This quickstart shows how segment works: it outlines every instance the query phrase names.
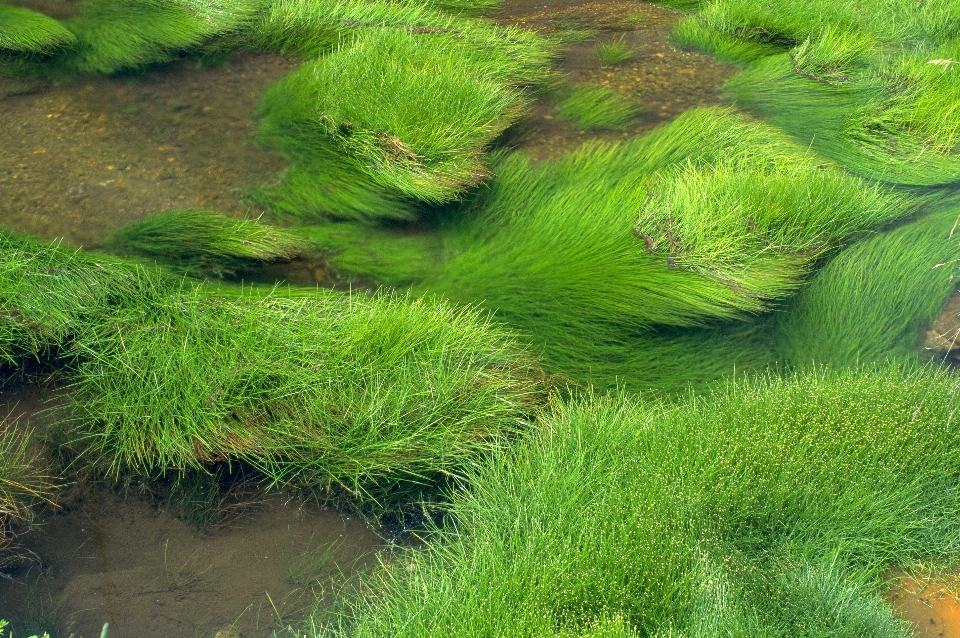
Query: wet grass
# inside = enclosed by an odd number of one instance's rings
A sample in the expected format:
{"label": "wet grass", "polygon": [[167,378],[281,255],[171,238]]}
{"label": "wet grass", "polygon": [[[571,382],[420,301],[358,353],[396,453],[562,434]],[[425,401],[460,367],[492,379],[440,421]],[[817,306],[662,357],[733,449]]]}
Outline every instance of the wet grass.
{"label": "wet grass", "polygon": [[38,54],[50,54],[72,45],[75,41],[74,35],[59,22],[42,14],[28,9],[4,5],[0,5],[0,50],[19,53]]}
{"label": "wet grass", "polygon": [[386,297],[369,299],[319,292],[296,300],[259,296],[222,299],[193,287],[144,307],[133,307],[87,329],[74,348],[76,360],[70,367],[70,398],[75,434],[88,449],[87,463],[100,461],[114,473],[129,469],[147,474],[166,467],[193,468],[237,458],[252,464],[279,483],[298,486],[326,498],[347,498],[359,503],[386,505],[430,486],[523,425],[524,416],[538,401],[531,363],[506,334],[483,321],[475,312],[428,302]]}
{"label": "wet grass", "polygon": [[633,56],[633,52],[625,42],[623,36],[608,42],[599,43],[595,48],[595,53],[597,58],[602,66],[612,66],[620,64],[628,60]]}
{"label": "wet grass", "polygon": [[623,130],[635,122],[642,109],[629,98],[610,88],[599,86],[577,86],[560,102],[559,111],[560,115],[573,121],[577,127],[587,130]]}
{"label": "wet grass", "polygon": [[796,297],[771,336],[784,358],[800,366],[811,361],[839,366],[897,358],[915,359],[917,355],[916,341],[921,329],[938,315],[957,286],[958,265],[960,258],[960,238],[955,232],[960,210],[955,203],[920,220],[853,245],[824,267]]}
{"label": "wet grass", "polygon": [[64,54],[63,64],[77,71],[108,74],[168,61],[185,51],[194,50],[215,38],[229,35],[249,26],[263,4],[262,0],[243,0],[227,3],[213,3],[185,0],[170,2],[155,0],[94,0],[83,7],[80,15],[65,24],[77,37],[77,45]]}
{"label": "wet grass", "polygon": [[0,569],[17,558],[17,552],[12,547],[15,543],[18,530],[33,521],[33,509],[42,503],[49,502],[55,490],[56,480],[37,448],[31,441],[32,433],[16,427],[9,420],[0,420]]}
{"label": "wet grass", "polygon": [[[440,294],[459,303],[480,303],[531,338],[553,371],[597,380],[630,375],[630,362],[642,359],[643,330],[710,325],[720,320],[744,320],[796,292],[817,262],[856,234],[910,211],[914,204],[845,174],[815,158],[775,130],[720,109],[691,111],[646,137],[623,144],[590,144],[555,162],[535,165],[516,155],[497,165],[498,178],[460,214],[461,221],[441,228],[435,244],[385,233],[357,246],[347,237],[364,235],[363,229],[321,231],[333,265],[347,278],[399,285],[407,283],[422,294]],[[422,249],[428,252],[416,259],[410,255]],[[417,281],[418,264],[427,265]],[[622,354],[627,343],[635,354]]]}
{"label": "wet grass", "polygon": [[352,44],[304,65],[274,86],[266,93],[262,107],[269,128],[295,130],[308,137],[297,146],[329,145],[332,152],[343,153],[355,173],[362,174],[366,180],[411,199],[437,203],[451,200],[461,191],[476,184],[489,174],[482,157],[489,143],[521,115],[526,103],[522,94],[498,81],[498,72],[485,69],[483,63],[456,39],[445,34],[414,34],[402,29],[365,34]]}
{"label": "wet grass", "polygon": [[151,216],[117,230],[108,239],[108,244],[112,249],[128,255],[143,256],[161,260],[196,274],[212,273],[217,276],[233,274],[261,263],[290,260],[300,255],[307,247],[306,242],[290,231],[265,225],[253,220],[231,218],[215,212],[181,209]]}
{"label": "wet grass", "polygon": [[927,7],[901,1],[878,3],[841,2],[775,3],[760,4],[735,0],[716,0],[706,3],[698,13],[683,20],[674,35],[678,43],[711,52],[722,58],[756,66],[732,82],[732,94],[745,108],[769,118],[832,159],[865,176],[891,182],[915,185],[938,185],[960,178],[959,137],[960,73],[956,65],[957,47],[950,25],[959,15],[949,2]]}
{"label": "wet grass", "polygon": [[559,408],[529,442],[471,474],[471,487],[453,494],[455,525],[433,533],[425,551],[411,552],[381,571],[371,591],[334,630],[317,635],[472,636],[490,635],[635,637],[643,635],[810,636],[910,636],[909,629],[880,598],[885,570],[922,561],[943,565],[956,564],[959,498],[955,478],[959,465],[955,428],[946,427],[954,415],[955,381],[946,375],[880,369],[857,372],[808,372],[795,377],[773,376],[727,386],[713,396],[667,405],[615,397],[589,399]]}

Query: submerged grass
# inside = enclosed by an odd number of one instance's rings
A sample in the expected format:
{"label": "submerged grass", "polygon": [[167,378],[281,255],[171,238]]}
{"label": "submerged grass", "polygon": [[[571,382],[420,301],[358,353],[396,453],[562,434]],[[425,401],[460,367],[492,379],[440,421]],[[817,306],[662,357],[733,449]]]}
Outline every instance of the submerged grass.
{"label": "submerged grass", "polygon": [[955,232],[960,216],[960,208],[955,204],[912,223],[853,245],[824,267],[796,297],[788,310],[778,319],[771,337],[784,358],[798,365],[814,362],[839,366],[878,361],[888,358],[916,358],[919,330],[937,316],[957,287],[960,262],[960,236]]}
{"label": "submerged grass", "polygon": [[580,128],[591,130],[613,129],[614,130],[627,128],[636,120],[642,109],[629,98],[610,88],[599,86],[577,86],[562,101],[558,109],[561,116],[571,120]]}
{"label": "submerged grass", "polygon": [[259,263],[289,260],[299,256],[307,247],[306,242],[294,233],[280,228],[268,226],[252,220],[231,218],[215,212],[181,209],[154,215],[120,228],[108,238],[108,246],[123,253],[145,256],[176,264],[196,273],[212,272],[217,275],[232,274]]}
{"label": "submerged grass", "polygon": [[31,444],[31,433],[18,428],[8,421],[0,419],[0,568],[4,567],[10,557],[8,552],[15,541],[17,528],[30,522],[33,516],[32,509],[43,502],[49,502],[55,487],[55,481],[44,462]]}
{"label": "submerged grass", "polygon": [[18,53],[28,53],[46,55],[70,46],[76,41],[74,35],[59,22],[40,13],[23,8],[0,4],[0,50]]}
{"label": "submerged grass", "polygon": [[908,568],[918,562],[954,566],[958,555],[960,436],[950,425],[955,413],[956,381],[949,376],[884,368],[866,371],[813,371],[790,377],[771,376],[726,386],[713,396],[666,405],[625,398],[597,398],[559,407],[527,444],[472,472],[469,487],[453,495],[452,513],[457,523],[431,535],[425,551],[412,551],[381,570],[369,591],[336,626],[317,635],[447,637],[500,635],[550,637],[729,636],[876,636],[907,638],[911,631],[881,599],[884,574],[892,567]]}
{"label": "submerged grass", "polygon": [[607,42],[598,43],[595,49],[595,53],[602,66],[613,66],[624,62],[632,58],[633,52],[630,48],[624,41],[624,36],[617,38]]}

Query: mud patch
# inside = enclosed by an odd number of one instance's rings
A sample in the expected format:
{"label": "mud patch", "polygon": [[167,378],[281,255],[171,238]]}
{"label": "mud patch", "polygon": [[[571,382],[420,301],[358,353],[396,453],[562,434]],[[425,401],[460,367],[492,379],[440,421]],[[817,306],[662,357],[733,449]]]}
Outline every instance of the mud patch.
{"label": "mud patch", "polygon": [[919,638],[960,638],[960,604],[954,592],[944,587],[929,583],[920,579],[902,578],[891,589],[888,595],[888,599],[900,616],[913,626],[915,635]]}
{"label": "mud patch", "polygon": [[934,322],[930,329],[923,334],[923,346],[933,354],[955,365],[960,364],[960,294],[954,294],[944,309]]}
{"label": "mud patch", "polygon": [[[177,517],[174,511],[158,508],[153,500],[132,493],[124,496],[105,487],[80,484],[62,490],[58,508],[41,512],[34,527],[20,537],[18,552],[28,557],[0,577],[0,616],[11,621],[18,636],[44,630],[55,636],[98,636],[105,621],[111,624],[110,638],[210,637],[221,631],[221,636],[260,637],[298,621],[315,607],[327,605],[352,574],[373,564],[382,541],[376,530],[357,517],[273,493],[253,498],[230,523],[202,532]],[[44,406],[49,393],[39,386],[25,386],[0,394],[2,414],[34,414]],[[38,417],[17,419],[15,427],[44,427],[43,413]]]}
{"label": "mud patch", "polygon": [[0,213],[7,228],[45,238],[63,237],[73,244],[96,249],[113,229],[153,213],[178,207],[198,207],[236,214],[247,212],[239,202],[247,188],[276,180],[285,161],[256,145],[253,113],[267,85],[288,72],[296,61],[275,55],[240,53],[230,61],[216,66],[200,66],[197,62],[179,61],[137,76],[115,77],[84,77],[65,84],[42,82],[23,95],[22,80],[0,77],[0,106],[6,126],[0,128]]}

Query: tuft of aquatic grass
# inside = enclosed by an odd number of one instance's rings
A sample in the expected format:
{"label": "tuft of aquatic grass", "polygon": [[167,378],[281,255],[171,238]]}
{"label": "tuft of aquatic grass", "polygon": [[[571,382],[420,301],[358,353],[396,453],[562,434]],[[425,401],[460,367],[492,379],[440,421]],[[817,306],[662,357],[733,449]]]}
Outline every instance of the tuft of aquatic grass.
{"label": "tuft of aquatic grass", "polygon": [[162,260],[198,272],[212,272],[218,275],[231,274],[260,263],[291,260],[302,254],[308,245],[302,239],[292,232],[251,220],[232,218],[213,212],[185,209],[178,209],[154,215],[120,228],[108,238],[108,245],[124,253],[144,256]]}
{"label": "tuft of aquatic grass", "polygon": [[809,371],[793,376],[772,375],[726,385],[713,395],[666,404],[625,397],[591,397],[558,407],[525,443],[471,471],[464,488],[452,494],[451,517],[458,523],[432,533],[424,546],[392,559],[365,583],[369,594],[356,600],[324,635],[416,637],[420,638],[492,635],[561,637],[716,636],[772,636],[909,638],[910,630],[881,598],[887,570],[916,564],[955,565],[958,557],[960,432],[950,425],[955,415],[956,380],[948,375],[881,367],[862,371]]}
{"label": "tuft of aquatic grass", "polygon": [[686,49],[693,49],[711,54],[723,61],[742,64],[749,63],[771,54],[772,47],[764,43],[754,42],[738,38],[711,28],[704,23],[697,15],[683,17],[671,33],[671,38],[677,46]]}
{"label": "tuft of aquatic grass", "polygon": [[595,54],[597,58],[602,66],[612,66],[620,64],[630,59],[633,55],[633,50],[624,42],[624,36],[619,36],[621,37],[605,42],[598,43],[595,48]]}
{"label": "tuft of aquatic grass", "polygon": [[542,401],[539,377],[529,356],[517,347],[513,338],[475,311],[433,301],[384,296],[366,298],[320,291],[290,299],[257,293],[225,295],[186,285],[182,290],[144,306],[120,309],[74,338],[69,369],[69,417],[77,444],[110,474],[126,471],[149,474],[168,468],[196,468],[239,460],[257,467],[276,483],[298,487],[325,499],[336,498],[361,506],[387,508],[408,501],[463,470],[506,438],[524,430],[526,417]]}
{"label": "tuft of aquatic grass", "polygon": [[9,557],[6,553],[14,542],[16,528],[32,521],[32,509],[43,502],[49,502],[54,491],[56,482],[49,469],[31,442],[32,433],[19,428],[7,420],[0,420],[0,567],[4,566]]}
{"label": "tuft of aquatic grass", "polygon": [[642,109],[629,98],[610,88],[601,86],[577,86],[561,103],[558,110],[562,116],[575,122],[578,127],[589,130],[613,129],[614,130],[627,128],[636,120]]}
{"label": "tuft of aquatic grass", "polygon": [[902,216],[908,209],[906,201],[877,186],[871,186],[837,169],[817,163],[815,158],[801,155],[781,157],[765,165],[752,154],[721,160],[708,168],[689,161],[654,177],[650,195],[641,208],[634,232],[646,242],[645,251],[660,257],[670,268],[685,269],[729,287],[739,295],[745,305],[755,299],[753,310],[762,310],[766,301],[783,298],[795,292],[817,261],[859,232]]}
{"label": "tuft of aquatic grass", "polygon": [[916,55],[905,55],[890,64],[900,71],[890,76],[878,71],[863,72],[857,81],[834,83],[798,74],[795,62],[785,54],[764,59],[729,82],[726,88],[742,107],[773,122],[826,156],[858,174],[890,182],[915,185],[936,185],[955,181],[960,174],[960,156],[957,151],[957,134],[960,124],[954,113],[960,101],[960,83],[953,65],[947,64],[947,68],[919,60]]}
{"label": "tuft of aquatic grass", "polygon": [[489,175],[483,158],[487,145],[522,114],[527,102],[523,94],[505,84],[478,59],[479,54],[448,34],[415,34],[402,29],[366,33],[354,42],[302,66],[268,90],[261,107],[268,128],[297,131],[307,149],[326,145],[368,181],[403,196],[432,203],[448,201]]}
{"label": "tuft of aquatic grass", "polygon": [[72,45],[75,41],[74,35],[58,21],[45,15],[28,9],[0,4],[0,49],[11,52],[48,55]]}
{"label": "tuft of aquatic grass", "polygon": [[196,48],[216,37],[228,35],[248,27],[257,16],[264,4],[262,0],[93,0],[85,5],[79,15],[65,24],[77,37],[77,45],[65,54],[64,62],[70,67],[80,71],[107,74],[171,60],[179,54]]}
{"label": "tuft of aquatic grass", "polygon": [[[273,0],[267,10],[258,29],[258,41],[260,46],[289,54],[296,54],[308,59],[337,50],[357,38],[362,39],[373,34],[400,31],[413,35],[444,36],[461,41],[463,54],[480,67],[508,84],[516,86],[536,86],[552,81],[551,64],[556,56],[555,45],[531,31],[514,27],[501,27],[483,21],[460,18],[431,8],[426,4],[406,1],[388,2],[365,0]],[[431,36],[422,38],[424,48],[434,47]]]}
{"label": "tuft of aquatic grass", "polygon": [[446,12],[454,15],[475,16],[483,15],[493,11],[502,5],[502,0],[430,0],[424,4],[431,8]]}
{"label": "tuft of aquatic grass", "polygon": [[960,260],[960,237],[955,232],[960,214],[960,209],[954,204],[909,224],[854,244],[825,266],[795,298],[786,312],[777,319],[771,338],[781,356],[798,365],[814,362],[841,366],[901,357],[915,360],[917,356],[917,338],[922,327],[938,315],[957,288]]}
{"label": "tuft of aquatic grass", "polygon": [[91,255],[67,248],[57,243],[47,243],[0,232],[0,365],[19,366],[28,359],[42,360],[69,346],[72,337],[90,323],[99,321],[116,307],[126,304],[139,304],[166,289],[167,284],[155,271],[130,266],[117,259],[103,255]]}

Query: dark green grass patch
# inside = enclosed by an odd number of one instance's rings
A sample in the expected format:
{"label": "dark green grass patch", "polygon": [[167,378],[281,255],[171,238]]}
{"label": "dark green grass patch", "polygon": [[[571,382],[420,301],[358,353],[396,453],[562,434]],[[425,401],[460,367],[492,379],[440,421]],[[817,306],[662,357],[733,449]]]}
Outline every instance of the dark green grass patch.
{"label": "dark green grass patch", "polygon": [[46,55],[70,46],[75,42],[75,36],[59,22],[40,13],[27,9],[0,4],[0,50],[18,53],[28,53]]}
{"label": "dark green grass patch", "polygon": [[229,35],[248,26],[265,3],[261,0],[208,1],[204,0],[92,0],[83,9],[79,16],[67,22],[67,27],[76,35],[77,45],[66,54],[64,62],[70,67],[83,72],[112,73],[170,60],[182,52],[194,49],[216,37]]}
{"label": "dark green grass patch", "polygon": [[600,130],[604,129],[621,130],[627,128],[635,122],[642,109],[629,98],[610,88],[598,86],[580,86],[573,89],[568,96],[564,98],[559,107],[559,113],[564,117],[571,120],[580,128],[591,130]]}
{"label": "dark green grass patch", "polygon": [[640,636],[855,637],[907,638],[911,631],[882,600],[883,577],[890,567],[953,566],[958,558],[960,435],[954,426],[956,381],[950,376],[882,369],[862,372],[808,372],[795,377],[769,377],[730,385],[711,397],[690,399],[671,406],[617,398],[595,399],[559,408],[527,444],[471,473],[469,487],[453,495],[452,514],[457,523],[433,534],[426,547],[390,561],[370,586],[371,595],[359,601],[328,635],[418,637],[503,636],[636,638]]}
{"label": "dark green grass patch", "polygon": [[319,292],[294,300],[258,295],[222,298],[202,289],[186,289],[143,308],[131,308],[89,328],[76,341],[69,396],[75,435],[88,447],[89,462],[99,459],[112,473],[131,470],[148,474],[166,468],[199,468],[213,463],[241,460],[254,465],[278,483],[300,487],[324,498],[346,498],[357,504],[392,506],[459,472],[505,436],[521,431],[526,413],[541,400],[530,359],[515,346],[511,337],[473,312],[431,302],[388,297],[366,298]]}
{"label": "dark green grass patch", "polygon": [[233,218],[212,212],[183,209],[170,211],[145,218],[115,231],[108,240],[110,247],[128,254],[146,256],[172,263],[198,273],[211,272],[217,275],[232,274],[260,263],[290,260],[300,255],[307,247],[306,242],[290,231],[262,224],[257,221]]}

